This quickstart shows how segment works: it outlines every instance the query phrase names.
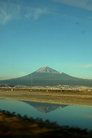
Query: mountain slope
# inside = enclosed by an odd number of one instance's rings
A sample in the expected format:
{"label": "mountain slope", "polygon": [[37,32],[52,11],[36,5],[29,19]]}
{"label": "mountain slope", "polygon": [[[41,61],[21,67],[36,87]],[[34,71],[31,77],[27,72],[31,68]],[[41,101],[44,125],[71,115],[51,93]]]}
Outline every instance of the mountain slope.
{"label": "mountain slope", "polygon": [[0,84],[16,85],[23,85],[36,86],[40,86],[55,85],[77,85],[92,86],[92,80],[84,79],[82,79],[70,76],[70,75],[63,73],[61,73],[55,70],[48,67],[45,67],[41,68],[34,72],[25,76],[19,78],[7,80],[0,81]]}
{"label": "mountain slope", "polygon": [[56,73],[60,74],[61,73],[57,71],[47,66],[46,67],[42,67],[35,72],[42,73]]}

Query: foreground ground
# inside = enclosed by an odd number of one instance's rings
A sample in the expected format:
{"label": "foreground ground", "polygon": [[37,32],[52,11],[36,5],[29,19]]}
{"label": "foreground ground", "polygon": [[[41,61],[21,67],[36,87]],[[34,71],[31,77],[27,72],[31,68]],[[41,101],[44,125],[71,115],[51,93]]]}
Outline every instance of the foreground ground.
{"label": "foreground ground", "polygon": [[22,117],[18,114],[19,115],[15,115],[15,113],[12,113],[12,114],[8,112],[4,111],[0,111],[0,136],[19,136],[17,137],[27,136],[39,138],[44,138],[42,137],[51,138],[55,137],[66,138],[92,138],[92,134],[91,130],[90,132],[86,130],[82,130],[78,128],[74,128],[64,127],[59,126],[55,123],[50,123],[48,120],[44,122],[42,120],[38,119],[27,118],[27,116]]}
{"label": "foreground ground", "polygon": [[44,89],[46,90],[32,89],[34,90],[28,89],[10,89],[4,88],[6,89],[0,89],[0,98],[9,98],[19,100],[33,101],[53,103],[62,104],[75,104],[90,105],[92,106],[92,91],[78,91],[70,90],[72,91],[68,90],[61,91],[59,90],[52,90]]}

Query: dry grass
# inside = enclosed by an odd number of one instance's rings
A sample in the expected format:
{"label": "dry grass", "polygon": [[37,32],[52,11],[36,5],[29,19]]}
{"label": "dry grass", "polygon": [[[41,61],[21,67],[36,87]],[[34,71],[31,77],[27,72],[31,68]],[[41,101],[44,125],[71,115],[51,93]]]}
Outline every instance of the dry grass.
{"label": "dry grass", "polygon": [[37,90],[30,91],[30,89],[23,90],[22,88],[22,90],[16,89],[16,91],[14,90],[15,91],[11,91],[6,89],[4,90],[0,90],[0,98],[8,98],[20,100],[26,100],[45,102],[51,103],[64,104],[62,103],[67,104],[75,104],[90,105],[92,106],[92,92],[90,91],[91,92],[87,91],[67,91],[69,90],[65,91],[54,91],[56,90],[52,91],[54,90],[50,91],[43,90],[39,91],[35,91]]}

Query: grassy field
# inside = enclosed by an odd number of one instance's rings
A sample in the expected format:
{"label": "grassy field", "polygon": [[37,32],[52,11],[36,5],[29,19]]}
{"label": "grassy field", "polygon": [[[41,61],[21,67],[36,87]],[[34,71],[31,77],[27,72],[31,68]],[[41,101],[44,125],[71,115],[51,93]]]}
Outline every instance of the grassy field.
{"label": "grassy field", "polygon": [[63,103],[66,104],[75,104],[90,105],[92,106],[92,91],[76,91],[70,90],[72,91],[66,90],[62,91],[56,90],[50,90],[44,89],[46,90],[42,90],[32,89],[34,90],[28,89],[12,89],[14,90],[10,89],[0,89],[0,98],[8,98],[20,100],[26,100],[30,101],[31,99],[31,101],[44,102],[52,103],[63,104]]}

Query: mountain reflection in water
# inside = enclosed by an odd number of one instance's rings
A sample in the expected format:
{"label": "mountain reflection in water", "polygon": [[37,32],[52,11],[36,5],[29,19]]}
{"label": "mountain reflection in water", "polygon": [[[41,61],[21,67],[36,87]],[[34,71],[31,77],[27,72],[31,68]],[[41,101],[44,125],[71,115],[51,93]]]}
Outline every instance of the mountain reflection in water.
{"label": "mountain reflection in water", "polygon": [[22,101],[30,105],[31,106],[32,106],[39,111],[44,113],[48,113],[54,111],[59,108],[64,108],[65,107],[69,105],[67,105],[61,104],[63,105],[56,104],[52,104],[44,103],[36,102],[26,101]]}
{"label": "mountain reflection in water", "polygon": [[11,112],[11,113],[14,112],[23,116],[25,115],[29,117],[37,118],[41,118],[43,120],[48,120],[52,122],[56,122],[57,124],[67,126],[65,125],[76,127],[84,128],[92,130],[92,106],[72,105],[56,104],[42,103],[38,102],[26,101],[21,101],[6,99],[0,99],[0,110],[3,110]]}

